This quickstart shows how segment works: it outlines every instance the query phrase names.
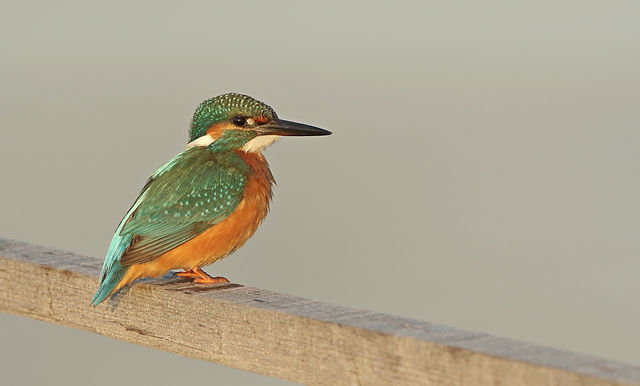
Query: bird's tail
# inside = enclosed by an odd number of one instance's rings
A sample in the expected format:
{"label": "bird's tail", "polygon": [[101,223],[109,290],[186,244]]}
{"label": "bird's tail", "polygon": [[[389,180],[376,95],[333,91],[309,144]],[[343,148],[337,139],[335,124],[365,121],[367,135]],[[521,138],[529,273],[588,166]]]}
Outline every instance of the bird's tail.
{"label": "bird's tail", "polygon": [[101,283],[98,289],[91,302],[91,304],[95,307],[111,295],[111,294],[122,279],[127,271],[129,267],[127,266],[123,266],[117,262],[114,263],[109,269],[107,273],[102,278]]}

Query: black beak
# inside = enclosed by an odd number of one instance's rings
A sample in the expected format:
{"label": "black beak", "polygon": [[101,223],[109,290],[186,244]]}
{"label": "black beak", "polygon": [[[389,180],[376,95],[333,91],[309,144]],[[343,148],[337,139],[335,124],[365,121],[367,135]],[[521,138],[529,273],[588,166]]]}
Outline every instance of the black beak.
{"label": "black beak", "polygon": [[264,124],[257,126],[256,130],[262,135],[300,136],[320,136],[333,134],[331,132],[320,128],[304,124],[278,119],[274,119]]}

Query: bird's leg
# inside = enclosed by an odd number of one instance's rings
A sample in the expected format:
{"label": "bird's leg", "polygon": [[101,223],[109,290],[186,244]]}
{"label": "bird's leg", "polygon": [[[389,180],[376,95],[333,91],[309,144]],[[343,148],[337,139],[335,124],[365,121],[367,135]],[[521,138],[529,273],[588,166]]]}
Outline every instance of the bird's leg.
{"label": "bird's leg", "polygon": [[192,269],[184,268],[184,272],[175,272],[174,275],[176,276],[183,277],[191,279],[195,279],[200,277],[200,275],[196,274]]}
{"label": "bird's leg", "polygon": [[230,281],[223,277],[213,277],[204,272],[200,267],[196,267],[191,270],[195,275],[198,275],[198,277],[194,279],[194,283],[203,284],[228,283]]}

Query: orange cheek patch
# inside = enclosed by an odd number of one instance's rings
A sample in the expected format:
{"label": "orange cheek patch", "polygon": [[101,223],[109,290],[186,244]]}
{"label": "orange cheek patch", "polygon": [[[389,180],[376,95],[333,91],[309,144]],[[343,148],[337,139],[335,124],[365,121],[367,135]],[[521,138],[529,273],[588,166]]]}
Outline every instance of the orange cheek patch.
{"label": "orange cheek patch", "polygon": [[214,124],[207,129],[206,134],[210,136],[215,140],[219,139],[223,132],[227,130],[236,128],[234,125],[228,122],[222,122]]}
{"label": "orange cheek patch", "polygon": [[268,122],[269,120],[269,119],[263,116],[256,116],[255,118],[254,116],[254,121],[258,124],[263,124]]}

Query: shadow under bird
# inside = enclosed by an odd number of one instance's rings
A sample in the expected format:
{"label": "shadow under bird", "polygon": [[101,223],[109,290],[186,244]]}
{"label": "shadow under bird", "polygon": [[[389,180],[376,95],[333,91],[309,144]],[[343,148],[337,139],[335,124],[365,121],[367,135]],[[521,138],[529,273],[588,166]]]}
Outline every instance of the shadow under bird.
{"label": "shadow under bird", "polygon": [[121,221],[110,244],[100,275],[100,285],[91,303],[96,306],[124,286],[139,278],[161,276],[171,270],[184,269],[175,275],[193,279],[195,283],[209,284],[229,281],[225,278],[208,276],[201,268],[223,258],[243,245],[254,233],[268,212],[274,179],[262,151],[281,136],[309,136],[330,135],[329,131],[304,124],[281,120],[271,107],[247,95],[228,93],[205,101],[197,107],[191,123],[187,148],[159,169],[150,177],[136,200]]}

